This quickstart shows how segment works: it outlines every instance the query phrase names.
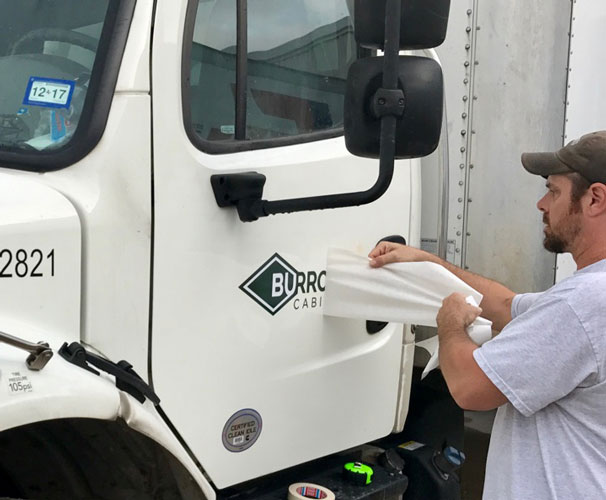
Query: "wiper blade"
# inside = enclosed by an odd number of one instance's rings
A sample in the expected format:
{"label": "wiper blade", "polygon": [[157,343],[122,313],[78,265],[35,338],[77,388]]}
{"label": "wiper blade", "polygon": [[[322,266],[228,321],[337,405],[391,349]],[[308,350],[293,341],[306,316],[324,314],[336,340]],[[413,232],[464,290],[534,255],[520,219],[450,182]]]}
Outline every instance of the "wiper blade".
{"label": "wiper blade", "polygon": [[115,377],[117,388],[129,394],[142,403],[148,398],[155,406],[159,404],[160,400],[151,387],[132,369],[132,365],[128,362],[124,360],[115,363],[99,356],[88,351],[80,344],[74,341],[70,344],[64,343],[57,353],[69,362],[86,370],[97,375],[101,374],[89,365],[91,365]]}

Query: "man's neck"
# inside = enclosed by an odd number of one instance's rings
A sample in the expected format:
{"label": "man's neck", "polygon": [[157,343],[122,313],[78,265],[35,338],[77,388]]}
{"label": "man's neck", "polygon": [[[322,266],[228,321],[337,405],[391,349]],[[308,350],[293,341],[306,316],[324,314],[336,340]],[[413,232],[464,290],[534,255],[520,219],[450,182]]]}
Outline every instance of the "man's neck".
{"label": "man's neck", "polygon": [[579,270],[606,258],[606,241],[597,241],[594,239],[591,245],[576,245],[576,248],[572,249],[571,252],[574,260],[577,265],[577,269]]}

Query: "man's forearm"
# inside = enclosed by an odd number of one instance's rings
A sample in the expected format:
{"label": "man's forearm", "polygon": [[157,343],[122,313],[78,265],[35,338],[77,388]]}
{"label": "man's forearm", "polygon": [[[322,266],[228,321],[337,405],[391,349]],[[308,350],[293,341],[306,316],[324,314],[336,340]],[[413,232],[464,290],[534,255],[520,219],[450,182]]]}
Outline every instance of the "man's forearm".
{"label": "man's forearm", "polygon": [[451,394],[461,408],[480,411],[492,409],[504,404],[507,400],[503,394],[498,390],[486,376],[473,357],[473,353],[478,347],[469,337],[464,329],[453,327],[442,327],[439,331],[439,351],[440,367]]}
{"label": "man's forearm", "polygon": [[483,295],[483,299],[480,305],[483,310],[482,315],[493,322],[494,328],[500,331],[511,319],[511,304],[515,293],[499,283],[462,269],[426,251],[404,245],[388,242],[380,242],[369,254],[371,267],[380,267],[387,264],[398,262],[415,262],[430,261],[443,266]]}
{"label": "man's forearm", "polygon": [[499,331],[511,320],[511,304],[515,293],[503,285],[495,281],[465,270],[446,261],[432,254],[427,254],[431,256],[428,260],[440,264],[484,296],[480,306],[483,309],[482,316],[493,322],[493,328]]}

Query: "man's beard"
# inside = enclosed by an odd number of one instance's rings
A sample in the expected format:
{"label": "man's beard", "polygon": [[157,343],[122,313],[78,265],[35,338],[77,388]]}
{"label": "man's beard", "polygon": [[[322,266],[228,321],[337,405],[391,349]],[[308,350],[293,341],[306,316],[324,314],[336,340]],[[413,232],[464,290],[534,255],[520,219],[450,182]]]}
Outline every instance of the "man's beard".
{"label": "man's beard", "polygon": [[553,228],[549,225],[549,219],[544,213],[542,222],[546,225],[544,233],[545,234],[543,244],[545,249],[551,252],[558,254],[570,251],[572,243],[573,243],[580,231],[580,227],[578,223],[578,217],[574,217],[582,210],[579,202],[571,201],[567,215],[559,222],[557,227]]}

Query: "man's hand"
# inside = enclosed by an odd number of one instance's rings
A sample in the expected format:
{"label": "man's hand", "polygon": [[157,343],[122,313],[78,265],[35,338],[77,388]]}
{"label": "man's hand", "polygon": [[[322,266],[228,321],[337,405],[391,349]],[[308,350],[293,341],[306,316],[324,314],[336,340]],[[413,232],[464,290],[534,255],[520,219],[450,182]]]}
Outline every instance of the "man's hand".
{"label": "man's hand", "polygon": [[442,306],[439,311],[436,319],[438,327],[438,335],[441,331],[443,335],[452,330],[464,331],[482,312],[482,309],[467,303],[464,296],[460,293],[454,293],[443,300]]}
{"label": "man's hand", "polygon": [[378,244],[369,254],[371,267],[381,267],[386,264],[398,262],[407,262],[436,261],[436,257],[428,252],[405,245],[383,241]]}
{"label": "man's hand", "polygon": [[456,293],[444,299],[442,307],[437,316],[441,369],[452,396],[461,408],[473,410],[487,410],[495,408],[507,402],[507,399],[485,374],[474,359],[473,352],[478,348],[464,330],[481,314],[482,309],[468,304],[462,294]]}

